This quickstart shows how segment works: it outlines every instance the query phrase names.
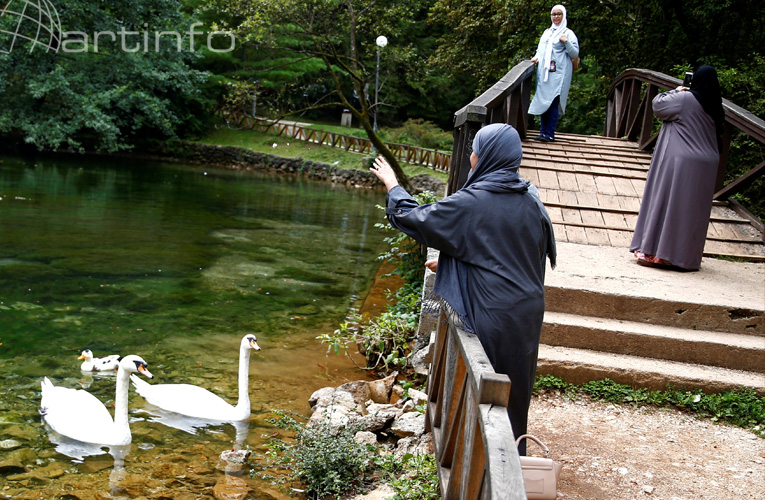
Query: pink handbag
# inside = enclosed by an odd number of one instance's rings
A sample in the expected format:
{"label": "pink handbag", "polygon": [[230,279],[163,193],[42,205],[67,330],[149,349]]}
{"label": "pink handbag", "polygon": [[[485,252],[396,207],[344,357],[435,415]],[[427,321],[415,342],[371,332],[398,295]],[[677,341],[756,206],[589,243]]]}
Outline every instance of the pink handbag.
{"label": "pink handbag", "polygon": [[525,434],[516,439],[516,445],[520,444],[521,440],[527,438],[533,441],[541,447],[546,457],[534,457],[521,456],[520,459],[526,492],[528,500],[555,500],[557,495],[557,484],[562,464],[547,457],[550,452],[549,448],[533,435]]}

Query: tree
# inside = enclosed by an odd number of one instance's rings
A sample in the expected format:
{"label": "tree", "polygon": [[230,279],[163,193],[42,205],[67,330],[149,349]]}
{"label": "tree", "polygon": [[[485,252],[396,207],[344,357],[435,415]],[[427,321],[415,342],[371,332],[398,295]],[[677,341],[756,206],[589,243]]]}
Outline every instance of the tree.
{"label": "tree", "polygon": [[[180,5],[172,0],[121,0],[95,3],[85,0],[57,0],[54,5],[60,20],[62,34],[61,41],[48,51],[17,39],[12,51],[3,45],[6,53],[0,53],[0,135],[32,145],[40,149],[61,149],[114,151],[132,148],[137,142],[151,138],[170,138],[201,128],[204,109],[199,89],[208,75],[192,68],[197,53],[189,50],[191,18],[180,10]],[[0,17],[0,29],[15,30],[17,20],[9,15]],[[34,39],[36,26],[24,23],[22,33]],[[205,40],[197,33],[196,46]],[[166,34],[156,40],[155,35],[162,32]]]}
{"label": "tree", "polygon": [[[372,101],[375,83],[376,37],[383,34],[393,40],[400,31],[402,19],[410,19],[418,6],[418,2],[404,2],[393,0],[288,0],[277,2],[266,0],[225,0],[225,8],[237,13],[242,22],[237,26],[231,26],[239,35],[258,40],[264,46],[290,51],[307,59],[316,59],[322,62],[330,89],[327,100],[295,110],[330,108],[348,109],[361,125],[375,148],[392,166],[402,186],[409,190],[411,186],[398,161],[374,129],[373,118],[379,107]],[[394,46],[386,48],[386,59],[395,61],[407,48]]]}

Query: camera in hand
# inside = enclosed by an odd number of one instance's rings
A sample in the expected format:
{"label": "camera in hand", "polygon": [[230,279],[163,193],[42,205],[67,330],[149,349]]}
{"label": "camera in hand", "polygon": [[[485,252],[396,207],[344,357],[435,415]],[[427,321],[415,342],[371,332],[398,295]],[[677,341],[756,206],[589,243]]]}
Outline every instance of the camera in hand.
{"label": "camera in hand", "polygon": [[685,74],[682,85],[683,87],[687,87],[689,88],[691,84],[693,76],[693,72],[685,72]]}

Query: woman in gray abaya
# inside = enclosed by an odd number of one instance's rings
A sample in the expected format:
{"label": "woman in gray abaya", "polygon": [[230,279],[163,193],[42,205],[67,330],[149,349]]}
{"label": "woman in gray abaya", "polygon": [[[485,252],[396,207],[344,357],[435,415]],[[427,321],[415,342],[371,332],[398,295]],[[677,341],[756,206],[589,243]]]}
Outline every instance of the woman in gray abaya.
{"label": "woman in gray abaya", "polygon": [[[383,158],[378,158],[371,170],[385,184],[388,191],[386,213],[391,224],[424,245],[440,250],[434,292],[449,310],[459,317],[465,330],[476,334],[496,372],[507,374],[512,382],[508,412],[515,437],[526,433],[528,412],[535,375],[539,342],[544,312],[544,276],[547,256],[555,265],[555,245],[552,224],[533,186],[518,175],[522,155],[521,142],[516,130],[507,124],[491,124],[479,130],[474,139],[470,175],[462,188],[439,202],[420,206],[398,183],[395,174]],[[525,455],[525,440],[518,452]]]}
{"label": "woman in gray abaya", "polygon": [[712,66],[702,66],[694,74],[690,89],[683,87],[657,95],[652,102],[654,112],[663,122],[648,174],[634,235],[630,246],[640,265],[687,271],[699,270],[710,216],[719,160],[724,114],[717,74]]}

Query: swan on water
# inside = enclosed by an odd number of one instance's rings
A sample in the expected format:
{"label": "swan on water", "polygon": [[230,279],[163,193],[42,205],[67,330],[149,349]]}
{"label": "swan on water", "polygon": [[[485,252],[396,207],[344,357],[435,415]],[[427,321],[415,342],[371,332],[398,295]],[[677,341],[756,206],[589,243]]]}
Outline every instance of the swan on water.
{"label": "swan on water", "polygon": [[120,357],[119,355],[111,355],[95,358],[90,349],[84,349],[80,355],[79,360],[84,360],[81,366],[81,370],[86,372],[99,371],[109,371],[117,369],[119,363]]}
{"label": "swan on water", "polygon": [[154,378],[147,368],[147,363],[139,356],[132,355],[124,357],[119,363],[116,382],[114,420],[104,404],[97,398],[87,391],[54,386],[46,376],[43,380],[42,384],[40,413],[48,426],[58,434],[81,442],[105,445],[125,445],[131,443],[131,435],[128,419],[128,381],[131,373],[139,373],[149,378]]}
{"label": "swan on water", "polygon": [[150,404],[162,409],[184,415],[198,418],[225,421],[242,421],[250,418],[250,402],[248,388],[250,350],[261,350],[254,334],[247,334],[241,340],[239,352],[238,399],[236,407],[230,404],[208,390],[194,385],[186,384],[150,384],[134,376],[130,377],[138,393]]}

